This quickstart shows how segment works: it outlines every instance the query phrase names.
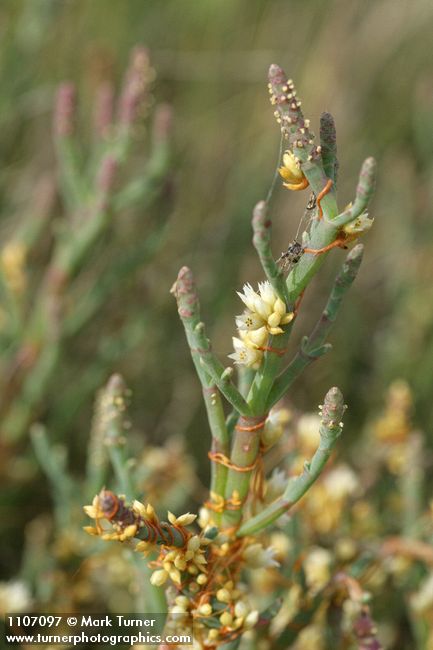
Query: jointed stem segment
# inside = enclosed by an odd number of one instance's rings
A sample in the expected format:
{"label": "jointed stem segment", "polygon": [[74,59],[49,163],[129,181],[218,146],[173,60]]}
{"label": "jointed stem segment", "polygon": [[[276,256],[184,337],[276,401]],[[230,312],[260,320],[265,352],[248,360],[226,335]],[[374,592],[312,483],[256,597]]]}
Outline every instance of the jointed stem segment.
{"label": "jointed stem segment", "polygon": [[[235,467],[231,467],[228,472],[225,496],[226,499],[238,498],[243,503],[249,494],[251,476],[256,464],[260,448],[260,441],[261,433],[265,425],[266,416],[262,415],[253,417],[241,417],[234,433],[230,458],[231,462]],[[231,528],[240,524],[243,514],[241,509],[233,511],[225,511],[222,518],[222,526],[226,528]]]}
{"label": "jointed stem segment", "polygon": [[269,397],[268,408],[270,408],[279,401],[287,391],[293,382],[306,367],[329,350],[330,346],[324,344],[330,330],[336,319],[339,308],[346,293],[355,279],[363,257],[363,244],[358,244],[349,253],[335,281],[325,308],[312,333],[303,341],[301,348],[286,368],[275,381]]}
{"label": "jointed stem segment", "polygon": [[345,408],[343,397],[338,388],[332,388],[325,397],[322,413],[322,423],[320,429],[320,444],[311,461],[305,463],[303,473],[294,479],[290,480],[283,495],[263,510],[257,515],[241,525],[237,533],[239,537],[256,534],[272,523],[299,501],[318,477],[322,471],[329,457],[342,430],[342,425],[341,421]]}
{"label": "jointed stem segment", "polygon": [[258,254],[263,269],[268,280],[278,295],[283,301],[287,302],[287,292],[283,274],[281,270],[275,261],[271,248],[271,221],[267,213],[267,205],[265,201],[260,201],[255,207],[253,212],[252,225],[254,234],[253,239],[253,244]]}

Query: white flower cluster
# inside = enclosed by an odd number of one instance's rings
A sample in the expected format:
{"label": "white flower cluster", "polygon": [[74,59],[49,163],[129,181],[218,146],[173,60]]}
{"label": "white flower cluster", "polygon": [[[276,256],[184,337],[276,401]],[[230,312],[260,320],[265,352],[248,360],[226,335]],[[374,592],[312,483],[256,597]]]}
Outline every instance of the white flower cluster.
{"label": "white flower cluster", "polygon": [[247,308],[242,315],[236,317],[236,321],[239,337],[233,337],[233,344],[235,352],[229,355],[237,364],[257,369],[260,365],[263,357],[263,348],[267,346],[269,336],[279,335],[284,331],[281,326],[290,323],[294,317],[294,312],[286,312],[286,304],[277,296],[269,281],[259,283],[259,292],[254,291],[249,284],[244,285],[242,293],[237,293]]}

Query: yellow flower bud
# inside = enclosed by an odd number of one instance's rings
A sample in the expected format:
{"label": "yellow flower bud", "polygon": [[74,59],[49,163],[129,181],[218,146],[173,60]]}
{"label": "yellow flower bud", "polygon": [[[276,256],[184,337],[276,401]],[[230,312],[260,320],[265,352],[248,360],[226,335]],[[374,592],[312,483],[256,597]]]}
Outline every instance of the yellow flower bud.
{"label": "yellow flower bud", "polygon": [[137,500],[134,500],[132,506],[133,511],[144,518],[146,518],[146,508],[144,504]]}
{"label": "yellow flower bud", "polygon": [[272,312],[267,321],[269,326],[269,327],[273,328],[278,326],[280,324],[281,316],[281,315],[276,312]]}
{"label": "yellow flower bud", "polygon": [[283,301],[278,297],[274,304],[273,310],[278,314],[281,316],[285,314],[286,312],[286,307]]}
{"label": "yellow flower bud", "polygon": [[188,573],[192,575],[197,575],[199,572],[198,568],[196,566],[192,565],[188,567]]}
{"label": "yellow flower bud", "polygon": [[135,524],[131,524],[126,527],[123,532],[123,537],[125,540],[134,537],[139,527]]}
{"label": "yellow flower bud", "polygon": [[181,584],[181,575],[179,570],[175,568],[172,568],[169,573],[171,580],[177,584]]}
{"label": "yellow flower bud", "polygon": [[210,604],[208,603],[201,605],[198,611],[199,611],[200,614],[204,616],[210,616],[212,613],[212,608]]}
{"label": "yellow flower bud", "polygon": [[228,590],[223,588],[224,589],[219,589],[216,593],[216,597],[220,602],[229,603],[231,599],[231,598],[230,594]]}
{"label": "yellow flower bud", "polygon": [[175,598],[175,603],[181,607],[186,608],[187,608],[190,602],[190,600],[185,596],[182,595]]}
{"label": "yellow flower bud", "polygon": [[181,556],[177,556],[174,561],[174,563],[175,567],[181,571],[184,571],[186,568],[186,563],[185,559]]}
{"label": "yellow flower bud", "polygon": [[192,551],[193,552],[197,551],[200,547],[200,538],[196,535],[195,535],[188,540],[187,547],[188,551]]}
{"label": "yellow flower bud", "polygon": [[229,612],[225,611],[220,617],[219,619],[220,621],[223,626],[230,626],[233,622],[233,618]]}
{"label": "yellow flower bud", "polygon": [[150,578],[150,581],[152,585],[157,586],[161,586],[167,581],[168,577],[168,573],[163,569],[162,570],[158,570],[153,573]]}
{"label": "yellow flower bud", "polygon": [[95,527],[91,526],[84,526],[83,529],[86,533],[92,536],[98,536],[99,534],[98,530]]}

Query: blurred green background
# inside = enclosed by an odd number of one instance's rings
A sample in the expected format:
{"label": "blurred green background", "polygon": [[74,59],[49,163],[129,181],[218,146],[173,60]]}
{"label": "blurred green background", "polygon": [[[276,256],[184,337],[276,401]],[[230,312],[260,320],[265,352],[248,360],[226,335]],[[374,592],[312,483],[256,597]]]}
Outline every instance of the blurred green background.
{"label": "blurred green background", "polygon": [[[235,314],[242,309],[234,291],[263,278],[251,244],[250,216],[254,203],[265,197],[274,174],[280,139],[268,98],[266,74],[270,62],[279,63],[294,80],[316,134],[321,111],[330,111],[336,119],[340,167],[339,200],[341,208],[353,198],[360,164],[369,154],[377,158],[379,166],[378,188],[370,212],[377,220],[365,240],[367,257],[331,337],[335,351],[308,370],[287,398],[299,409],[314,410],[329,385],[340,385],[349,407],[344,439],[355,441],[368,415],[378,410],[389,382],[396,377],[406,378],[414,392],[417,425],[429,433],[432,425],[431,390],[433,383],[433,212],[433,60],[431,48],[433,5],[429,0],[164,0],[0,0],[0,207],[2,243],[6,241],[20,219],[31,218],[35,187],[40,177],[55,170],[51,128],[53,99],[58,83],[72,79],[79,90],[81,136],[84,143],[91,137],[90,117],[95,86],[107,79],[119,84],[133,45],[147,45],[157,75],[153,93],[154,101],[171,103],[174,112],[173,151],[169,198],[154,208],[153,219],[168,219],[169,228],[156,256],[114,293],[111,300],[71,345],[35,419],[45,422],[53,440],[67,442],[72,470],[79,476],[84,460],[82,449],[88,438],[95,390],[115,371],[122,373],[133,392],[132,419],[137,426],[136,447],[145,440],[161,444],[174,433],[185,437],[187,447],[198,458],[200,478],[206,485],[208,433],[198,387],[170,289],[181,264],[191,265],[197,277],[203,311],[217,353],[223,361],[231,350]],[[2,548],[0,569],[6,579],[19,567],[25,521],[50,506],[45,479],[32,465],[32,453],[26,440],[4,458],[1,491]],[[272,203],[276,258],[294,237],[308,196],[278,189]],[[307,293],[295,338],[307,332],[327,297],[327,288],[344,253],[334,252]],[[36,275],[45,258],[41,255],[31,260]],[[119,235],[109,246],[128,246],[128,240]],[[138,205],[136,215],[143,218],[143,237],[148,227]],[[133,160],[140,162],[139,143]],[[116,215],[117,230],[123,217]]]}

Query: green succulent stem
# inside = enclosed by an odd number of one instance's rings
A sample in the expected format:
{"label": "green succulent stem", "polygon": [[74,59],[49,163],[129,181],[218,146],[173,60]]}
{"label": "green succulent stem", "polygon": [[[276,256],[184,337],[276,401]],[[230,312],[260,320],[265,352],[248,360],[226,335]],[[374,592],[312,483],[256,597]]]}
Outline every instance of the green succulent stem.
{"label": "green succulent stem", "polygon": [[136,493],[129,466],[126,435],[127,422],[126,415],[128,395],[126,384],[120,375],[114,374],[109,380],[100,397],[99,410],[98,415],[103,438],[121,492],[129,501],[134,498]]}
{"label": "green succulent stem", "polygon": [[423,437],[421,433],[417,431],[411,433],[405,459],[405,471],[401,474],[400,485],[403,503],[402,533],[405,538],[417,537],[417,527],[419,523],[422,511],[424,474],[423,465]]}
{"label": "green succulent stem", "polygon": [[[289,147],[298,160],[302,170],[312,190],[318,195],[326,186],[329,179],[335,181],[336,161],[335,129],[332,118],[329,114],[322,115],[321,130],[321,147],[314,146],[314,137],[309,128],[309,123],[304,118],[298,99],[287,100],[286,90],[288,81],[283,69],[273,63],[269,71],[269,80],[278,115],[282,125],[282,131]],[[321,249],[335,241],[342,226],[354,219],[365,210],[374,190],[375,164],[374,159],[368,158],[362,168],[355,201],[352,207],[339,215],[337,203],[335,182],[328,193],[321,199],[321,207],[323,211],[323,219],[316,218],[312,225],[307,248]],[[293,303],[322,265],[327,254],[309,254],[304,254],[287,279],[287,290],[289,302]]]}
{"label": "green succulent stem", "polygon": [[287,304],[287,292],[283,273],[274,260],[271,245],[271,229],[272,223],[268,215],[268,207],[266,201],[260,201],[255,207],[253,212],[252,225],[254,234],[253,239],[253,244],[259,257],[262,267],[267,278],[278,296]]}
{"label": "green succulent stem", "polygon": [[[226,501],[231,501],[234,509],[225,509],[222,518],[222,527],[228,527],[237,526],[242,519],[243,515],[242,505],[248,495],[250,485],[250,481],[259,452],[261,434],[265,425],[266,414],[258,416],[240,417],[233,433],[230,460],[233,465],[228,471],[225,497]],[[239,501],[239,506],[235,505],[235,501]]]}
{"label": "green succulent stem", "polygon": [[254,517],[242,524],[237,532],[237,536],[255,535],[273,523],[297,503],[317,479],[323,470],[342,431],[342,419],[345,409],[343,397],[338,388],[334,387],[329,390],[325,397],[322,409],[322,422],[319,430],[320,436],[320,444],[311,460],[305,463],[302,474],[289,480],[284,494]]}
{"label": "green succulent stem", "polygon": [[337,155],[336,132],[334,117],[329,113],[324,111],[320,118],[320,135],[321,153],[323,166],[326,177],[332,180],[335,188],[337,181],[338,162]]}
{"label": "green succulent stem", "polygon": [[49,480],[52,494],[54,499],[56,520],[60,530],[65,529],[70,525],[70,509],[74,487],[73,483],[67,471],[67,459],[66,448],[62,445],[52,445],[49,440],[47,433],[43,425],[39,424],[34,424],[31,429],[30,434],[33,447],[36,457],[39,463]]}
{"label": "green succulent stem", "polygon": [[[107,451],[120,490],[128,501],[132,501],[136,495],[136,489],[134,483],[134,476],[131,470],[126,433],[129,425],[127,418],[127,411],[129,396],[129,391],[122,377],[118,374],[113,374],[100,393],[96,416],[99,435]],[[138,612],[143,606],[150,611],[162,613],[166,612],[166,604],[162,591],[149,584],[145,589],[143,583],[147,584],[151,574],[150,570],[137,553],[132,553],[131,558],[137,577],[136,607]],[[137,539],[148,539],[137,533]],[[158,538],[158,543],[162,543],[162,538]],[[166,524],[166,529],[171,526],[170,524]]]}
{"label": "green succulent stem", "polygon": [[104,389],[99,392],[96,400],[94,417],[93,418],[87,453],[86,480],[86,486],[85,493],[90,498],[100,490],[102,485],[105,483],[108,466],[108,458],[107,449],[105,443],[105,431],[101,414],[101,402]]}
{"label": "green succulent stem", "polygon": [[364,162],[361,168],[354,203],[341,213],[333,220],[332,224],[341,227],[352,221],[361,215],[366,210],[374,192],[376,179],[377,165],[374,158],[368,157]]}
{"label": "green succulent stem", "polygon": [[[200,306],[194,279],[192,272],[187,267],[183,267],[180,271],[177,279],[171,291],[177,300],[179,314],[183,324],[192,359],[199,379],[201,383],[212,439],[211,450],[215,453],[229,454],[229,439],[220,392],[222,392],[235,408],[238,403],[241,405],[246,403],[241,394],[229,380],[222,379],[222,373],[218,361],[214,359],[200,319]],[[223,498],[227,477],[227,468],[218,463],[211,462],[211,491]]]}
{"label": "green succulent stem", "polygon": [[323,345],[337,317],[338,312],[345,296],[357,276],[362,260],[364,248],[362,244],[357,244],[349,253],[336,278],[326,305],[317,323],[309,337],[305,337],[298,352],[286,368],[275,381],[269,396],[268,408],[270,408],[281,399],[293,382],[306,367],[332,349],[330,345]]}
{"label": "green succulent stem", "polygon": [[[170,161],[170,137],[171,109],[167,106],[157,106],[147,164],[142,175],[117,189],[118,171],[130,155],[134,139],[131,134],[132,122],[126,129],[121,120],[112,124],[114,136],[94,143],[85,156],[80,150],[74,129],[76,112],[75,90],[71,84],[63,84],[59,90],[54,122],[58,183],[67,218],[56,224],[54,247],[46,272],[31,304],[33,308],[25,322],[20,321],[19,305],[11,303],[12,343],[9,348],[17,358],[7,359],[13,369],[19,362],[20,351],[30,346],[37,351],[31,365],[22,366],[18,379],[6,380],[0,410],[4,419],[3,436],[8,441],[17,440],[27,433],[29,424],[42,404],[47,391],[51,386],[66,346],[64,344],[67,337],[78,333],[100,306],[106,302],[108,293],[125,279],[125,269],[130,274],[136,265],[145,263],[156,251],[165,231],[159,223],[153,234],[146,238],[134,260],[134,264],[124,265],[111,279],[111,285],[88,282],[87,268],[91,257],[102,236],[110,229],[116,210],[124,209],[138,202],[145,207],[155,202],[162,193],[164,180]],[[54,195],[52,189],[43,186],[42,198],[36,206],[36,212],[42,208],[42,216],[32,215],[31,226],[21,230],[20,236],[31,246],[39,236]],[[83,277],[91,288],[89,292],[78,291],[80,298],[74,309],[69,308],[76,298],[70,295]],[[54,337],[52,323],[56,319]]]}
{"label": "green succulent stem", "polygon": [[[256,374],[247,398],[251,411],[255,415],[261,415],[269,410],[267,407],[269,396],[276,378],[281,369],[283,362],[283,358],[293,325],[292,321],[285,329],[284,333],[271,337],[269,341],[269,347],[273,349],[264,353],[262,363]],[[281,356],[277,351],[281,350]]]}
{"label": "green succulent stem", "polygon": [[74,135],[57,135],[56,140],[56,149],[58,164],[60,185],[63,198],[69,210],[74,211],[82,205],[83,197],[88,196],[90,188],[85,182],[84,178],[80,172],[81,162],[81,158],[77,142]]}
{"label": "green succulent stem", "polygon": [[5,415],[2,432],[3,438],[8,444],[17,442],[24,433],[28,431],[29,422],[30,422],[36,405],[41,402],[50,383],[61,354],[61,341],[55,334],[49,343],[45,342],[43,347],[35,363],[31,369],[28,375],[24,376],[22,385],[19,393],[10,404]]}

